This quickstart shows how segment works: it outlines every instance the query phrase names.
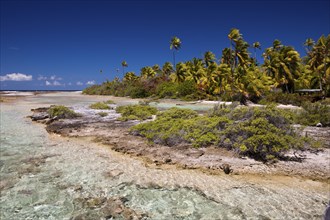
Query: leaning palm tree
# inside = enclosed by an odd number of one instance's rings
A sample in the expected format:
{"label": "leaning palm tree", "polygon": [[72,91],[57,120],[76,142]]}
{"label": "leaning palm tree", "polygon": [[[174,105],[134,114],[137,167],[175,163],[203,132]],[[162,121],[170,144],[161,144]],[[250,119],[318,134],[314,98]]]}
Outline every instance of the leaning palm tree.
{"label": "leaning palm tree", "polygon": [[121,66],[122,64],[123,70],[123,75],[124,73],[124,68],[127,67],[128,67],[128,65],[126,61],[122,61]]}
{"label": "leaning palm tree", "polygon": [[176,50],[173,50],[173,59],[174,67],[176,67],[175,60],[175,51],[178,51],[181,47],[181,41],[178,37],[174,36],[175,37],[172,37],[170,44],[170,48],[171,50],[174,49]]}

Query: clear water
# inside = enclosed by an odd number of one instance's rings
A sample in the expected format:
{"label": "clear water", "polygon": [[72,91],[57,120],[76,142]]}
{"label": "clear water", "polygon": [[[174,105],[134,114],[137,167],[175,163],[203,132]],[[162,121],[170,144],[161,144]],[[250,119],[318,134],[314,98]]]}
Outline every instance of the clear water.
{"label": "clear water", "polygon": [[146,167],[142,161],[111,151],[104,146],[96,144],[84,139],[64,138],[54,135],[48,135],[42,125],[31,122],[26,116],[31,114],[29,109],[54,104],[62,104],[78,108],[100,100],[108,100],[104,97],[95,97],[83,96],[76,94],[61,93],[25,98],[14,105],[1,103],[1,109],[0,120],[1,124],[0,139],[1,143],[0,154],[0,186],[1,190],[0,207],[0,219],[68,219],[91,210],[75,204],[78,198],[113,197],[126,197],[125,206],[142,213],[147,213],[146,219],[274,219],[321,219],[326,206],[329,200],[329,183],[324,183],[296,178],[282,177],[277,178],[217,175],[209,175],[193,170],[161,169]]}

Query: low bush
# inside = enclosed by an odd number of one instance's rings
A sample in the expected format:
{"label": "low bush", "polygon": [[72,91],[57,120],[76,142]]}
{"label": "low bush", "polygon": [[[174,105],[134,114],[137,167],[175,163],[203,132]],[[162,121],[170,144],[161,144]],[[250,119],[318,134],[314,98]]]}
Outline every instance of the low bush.
{"label": "low bush", "polygon": [[151,116],[156,114],[158,110],[157,109],[157,108],[145,105],[128,105],[126,106],[119,106],[116,108],[116,112],[121,114],[122,115],[118,120],[124,121],[131,120],[145,120],[151,118]]}
{"label": "low bush", "polygon": [[183,143],[191,144],[196,147],[208,146],[214,144],[234,151],[241,155],[248,156],[257,160],[265,161],[277,159],[285,159],[284,153],[291,149],[302,149],[307,146],[311,146],[309,140],[299,136],[291,126],[292,120],[292,114],[286,111],[278,109],[273,106],[268,106],[264,108],[232,107],[231,111],[226,110],[227,107],[220,107],[221,111],[207,116],[200,116],[192,110],[173,108],[158,114],[155,121],[139,124],[130,128],[133,134],[140,135],[155,143],[171,146]]}
{"label": "low bush", "polygon": [[316,124],[321,123],[323,127],[324,126],[330,126],[330,106],[319,103],[315,103],[305,102],[302,106],[303,110],[299,111],[296,112],[294,119],[295,123],[308,126],[316,126]]}
{"label": "low bush", "polygon": [[177,96],[177,89],[178,85],[176,83],[170,82],[164,82],[160,84],[159,84],[156,90],[156,93],[159,98],[176,98]]}
{"label": "low bush", "polygon": [[60,105],[56,106],[52,106],[48,111],[48,115],[49,113],[50,118],[52,118],[56,117],[60,119],[69,118],[75,118],[81,116],[77,113],[76,113],[72,110],[67,107]]}
{"label": "low bush", "polygon": [[193,110],[189,109],[182,109],[174,107],[162,112],[158,112],[157,117],[158,118],[162,118],[167,120],[174,119],[188,119],[193,118],[198,116],[197,112]]}
{"label": "low bush", "polygon": [[96,114],[100,115],[98,116],[104,117],[108,116],[108,113],[106,112],[100,112]]}
{"label": "low bush", "polygon": [[103,103],[107,104],[114,104],[116,103],[112,100],[108,100]]}
{"label": "low bush", "polygon": [[89,107],[92,109],[96,109],[107,110],[111,109],[109,105],[107,103],[103,102],[96,102],[98,103],[91,104]]}
{"label": "low bush", "polygon": [[311,101],[311,97],[305,96],[299,96],[301,95],[294,93],[296,94],[277,92],[272,92],[268,94],[259,101],[259,104],[263,104],[278,103],[287,105],[289,104],[297,106],[301,106],[304,102],[309,101]]}

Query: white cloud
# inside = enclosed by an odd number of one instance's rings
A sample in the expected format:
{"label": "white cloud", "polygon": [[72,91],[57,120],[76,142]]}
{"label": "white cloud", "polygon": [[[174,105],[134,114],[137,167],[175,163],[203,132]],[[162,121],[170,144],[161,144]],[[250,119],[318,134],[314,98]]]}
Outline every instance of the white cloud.
{"label": "white cloud", "polygon": [[59,81],[63,79],[60,77],[55,76],[57,75],[52,75],[50,78],[50,80],[57,81],[55,80]]}
{"label": "white cloud", "polygon": [[48,81],[45,81],[46,86],[48,86],[52,85],[52,83]]}
{"label": "white cloud", "polygon": [[31,76],[33,75],[28,75],[21,73],[9,73],[11,74],[7,74],[3,76],[0,76],[0,81],[31,81],[33,77]]}
{"label": "white cloud", "polygon": [[37,80],[41,81],[42,80],[47,80],[47,77],[40,75],[39,75],[37,79]]}
{"label": "white cloud", "polygon": [[77,84],[79,86],[83,85],[83,83],[79,81],[75,84]]}
{"label": "white cloud", "polygon": [[92,81],[89,81],[85,84],[88,85],[94,85],[96,83],[93,79]]}
{"label": "white cloud", "polygon": [[69,81],[68,86],[71,86],[73,84],[70,82]]}
{"label": "white cloud", "polygon": [[54,86],[60,86],[61,84],[61,83],[55,80],[53,83]]}

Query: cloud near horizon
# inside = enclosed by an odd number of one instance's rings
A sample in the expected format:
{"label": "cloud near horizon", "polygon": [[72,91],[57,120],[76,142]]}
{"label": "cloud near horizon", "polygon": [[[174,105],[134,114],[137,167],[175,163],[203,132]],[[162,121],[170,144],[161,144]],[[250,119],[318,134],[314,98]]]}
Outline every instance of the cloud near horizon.
{"label": "cloud near horizon", "polygon": [[21,73],[9,73],[11,74],[7,74],[3,76],[0,76],[0,81],[32,81],[32,75],[29,75]]}
{"label": "cloud near horizon", "polygon": [[65,86],[65,84],[61,84],[61,83],[55,80],[56,81],[51,82],[47,80],[45,82],[46,87],[47,86]]}
{"label": "cloud near horizon", "polygon": [[76,85],[81,86],[83,85],[83,83],[79,81],[76,83]]}
{"label": "cloud near horizon", "polygon": [[96,84],[95,80],[91,80],[93,81],[89,81],[85,84],[88,85],[92,85]]}
{"label": "cloud near horizon", "polygon": [[37,80],[41,81],[42,80],[47,80],[47,77],[40,75],[39,75],[37,79]]}

